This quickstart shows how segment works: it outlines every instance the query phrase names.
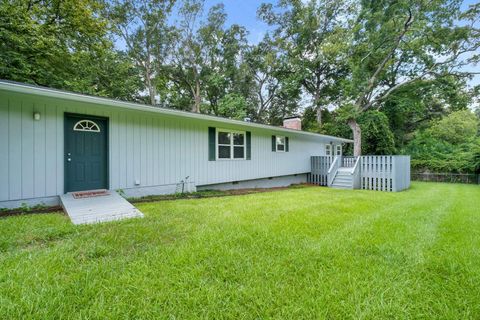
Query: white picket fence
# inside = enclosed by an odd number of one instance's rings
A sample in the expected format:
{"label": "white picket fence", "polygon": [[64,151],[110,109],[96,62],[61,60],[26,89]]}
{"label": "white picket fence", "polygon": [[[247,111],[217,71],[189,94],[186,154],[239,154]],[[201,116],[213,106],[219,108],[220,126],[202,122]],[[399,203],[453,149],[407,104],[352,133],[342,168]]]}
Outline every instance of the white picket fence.
{"label": "white picket fence", "polygon": [[[410,188],[410,156],[384,155],[386,156],[361,156],[359,163],[359,168],[354,168],[354,188],[359,189],[385,191],[396,192]],[[328,182],[328,171],[334,160],[334,157],[324,156],[313,156],[311,159],[311,172],[308,178],[308,182],[313,184],[326,186]],[[352,157],[348,157],[348,160],[340,159],[341,167],[351,167],[352,161]]]}

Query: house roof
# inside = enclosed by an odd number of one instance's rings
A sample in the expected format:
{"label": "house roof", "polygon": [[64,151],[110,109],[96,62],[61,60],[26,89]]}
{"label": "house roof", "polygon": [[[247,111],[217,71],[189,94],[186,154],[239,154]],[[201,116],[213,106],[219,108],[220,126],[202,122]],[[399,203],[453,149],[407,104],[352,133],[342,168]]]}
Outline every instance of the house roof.
{"label": "house roof", "polygon": [[234,125],[255,128],[271,130],[293,134],[297,134],[311,136],[352,144],[353,140],[303,131],[250,122],[236,120],[215,116],[196,113],[161,107],[141,104],[88,95],[33,85],[5,80],[0,80],[0,90],[22,93],[69,100],[74,101],[92,103],[105,105],[117,108],[145,111],[186,118],[212,121]]}

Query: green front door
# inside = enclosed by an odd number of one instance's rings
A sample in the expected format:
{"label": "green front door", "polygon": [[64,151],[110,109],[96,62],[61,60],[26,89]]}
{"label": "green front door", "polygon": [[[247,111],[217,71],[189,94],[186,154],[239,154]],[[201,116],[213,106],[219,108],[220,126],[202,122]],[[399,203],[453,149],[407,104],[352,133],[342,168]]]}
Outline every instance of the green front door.
{"label": "green front door", "polygon": [[100,189],[108,189],[108,120],[104,118],[71,114],[65,114],[65,121],[65,192]]}

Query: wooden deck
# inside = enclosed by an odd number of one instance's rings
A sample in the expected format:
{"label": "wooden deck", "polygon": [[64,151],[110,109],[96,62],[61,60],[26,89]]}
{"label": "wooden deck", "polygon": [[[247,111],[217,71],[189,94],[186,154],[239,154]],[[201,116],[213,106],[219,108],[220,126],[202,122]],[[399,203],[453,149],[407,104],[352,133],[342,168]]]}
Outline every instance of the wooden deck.
{"label": "wooden deck", "polygon": [[408,189],[410,185],[410,156],[393,155],[381,156],[376,155],[374,156],[348,157],[344,156],[315,156],[311,157],[311,172],[308,177],[308,181],[314,184],[332,187],[352,189],[359,189],[396,192]]}
{"label": "wooden deck", "polygon": [[61,202],[65,212],[66,212],[74,224],[85,224],[96,223],[119,220],[129,218],[138,218],[143,217],[142,213],[130,203],[114,191],[104,190],[94,190],[85,193],[85,197],[76,193],[68,193],[60,196]]}

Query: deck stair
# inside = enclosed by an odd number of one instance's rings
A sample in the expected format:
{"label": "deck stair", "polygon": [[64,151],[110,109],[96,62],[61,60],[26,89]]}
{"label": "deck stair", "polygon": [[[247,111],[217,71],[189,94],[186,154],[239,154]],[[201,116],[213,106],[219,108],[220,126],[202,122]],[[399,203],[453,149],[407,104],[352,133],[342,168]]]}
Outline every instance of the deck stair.
{"label": "deck stair", "polygon": [[73,224],[85,224],[96,223],[119,220],[129,218],[134,218],[143,217],[143,214],[135,207],[115,191],[101,189],[103,190],[95,190],[79,192],[71,192],[60,196],[61,203],[65,211],[70,218]]}
{"label": "deck stair", "polygon": [[340,167],[337,171],[331,186],[332,188],[345,189],[353,189],[354,187],[352,172],[352,168],[350,167]]}

